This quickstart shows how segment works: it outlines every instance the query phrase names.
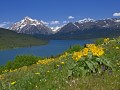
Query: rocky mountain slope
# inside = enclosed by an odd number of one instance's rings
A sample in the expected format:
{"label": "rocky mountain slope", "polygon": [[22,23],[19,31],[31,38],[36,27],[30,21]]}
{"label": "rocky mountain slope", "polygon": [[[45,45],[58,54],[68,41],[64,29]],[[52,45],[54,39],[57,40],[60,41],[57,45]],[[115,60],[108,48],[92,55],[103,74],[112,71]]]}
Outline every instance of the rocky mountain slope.
{"label": "rocky mountain slope", "polygon": [[48,35],[52,33],[52,32],[51,28],[48,27],[44,25],[42,21],[39,21],[35,19],[31,19],[30,17],[25,17],[24,19],[19,22],[16,23],[12,25],[9,29],[14,31],[18,33],[33,34],[31,35],[39,34],[43,34]]}

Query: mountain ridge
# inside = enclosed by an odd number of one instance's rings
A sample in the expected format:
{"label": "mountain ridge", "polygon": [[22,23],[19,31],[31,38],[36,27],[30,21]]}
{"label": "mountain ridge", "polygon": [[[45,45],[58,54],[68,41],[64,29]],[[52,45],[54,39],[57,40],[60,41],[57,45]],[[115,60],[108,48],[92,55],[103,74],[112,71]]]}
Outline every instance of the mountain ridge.
{"label": "mountain ridge", "polygon": [[[31,34],[35,36],[36,36],[49,39],[82,39],[84,38],[86,39],[95,38],[103,37],[120,35],[120,18],[108,18],[99,20],[95,20],[90,18],[86,18],[82,20],[79,20],[75,22],[70,22],[65,25],[64,25],[60,27],[53,28],[53,29],[47,26],[41,22],[35,19],[34,20],[28,17],[24,18],[26,19],[28,19],[31,21],[26,23],[25,20],[23,19],[21,22],[22,22],[24,21],[23,20],[25,21],[23,22],[27,25],[23,27],[22,28],[23,29],[19,29],[19,24],[17,29],[17,28],[16,24],[13,25],[16,29],[12,28],[9,29],[17,32],[19,33],[30,34]],[[41,27],[46,27],[44,28]],[[21,23],[20,26],[21,27]],[[39,30],[38,28],[39,26]],[[18,31],[20,30],[20,32]],[[86,37],[88,38],[86,38],[85,37]]]}

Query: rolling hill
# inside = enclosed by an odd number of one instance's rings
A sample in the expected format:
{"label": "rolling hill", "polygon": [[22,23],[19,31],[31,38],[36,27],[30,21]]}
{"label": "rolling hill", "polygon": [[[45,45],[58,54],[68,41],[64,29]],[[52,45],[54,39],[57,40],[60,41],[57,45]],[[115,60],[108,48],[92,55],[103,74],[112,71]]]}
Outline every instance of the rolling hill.
{"label": "rolling hill", "polygon": [[45,40],[41,40],[43,39],[33,37],[33,36],[21,34],[16,33],[16,32],[1,28],[0,29],[0,49],[4,49],[13,48],[19,47],[34,46],[47,44],[47,41]]}

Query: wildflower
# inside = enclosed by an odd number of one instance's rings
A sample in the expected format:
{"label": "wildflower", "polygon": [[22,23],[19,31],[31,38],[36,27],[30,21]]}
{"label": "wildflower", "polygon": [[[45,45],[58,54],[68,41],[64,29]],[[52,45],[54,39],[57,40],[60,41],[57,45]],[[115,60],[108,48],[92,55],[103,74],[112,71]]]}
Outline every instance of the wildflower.
{"label": "wildflower", "polygon": [[72,58],[77,61],[81,58],[83,54],[81,53],[83,52],[74,52]]}
{"label": "wildflower", "polygon": [[84,48],[83,51],[83,56],[87,56],[88,54],[89,49],[88,48]]}
{"label": "wildflower", "polygon": [[10,70],[5,70],[2,72],[8,72]]}
{"label": "wildflower", "polygon": [[10,68],[10,72],[14,72],[11,70]]}
{"label": "wildflower", "polygon": [[86,48],[85,48],[82,50],[78,52],[74,52],[72,58],[77,61],[81,59],[81,57],[86,56],[87,56],[90,51],[94,57],[95,56],[99,57],[103,55],[104,53],[104,51],[102,47],[98,46],[97,46],[94,44],[86,44]]}
{"label": "wildflower", "polygon": [[51,71],[48,70],[47,72],[49,73]]}
{"label": "wildflower", "polygon": [[17,84],[16,83],[16,81],[12,82],[11,81],[11,85]]}
{"label": "wildflower", "polygon": [[38,75],[41,73],[38,72],[34,74]]}
{"label": "wildflower", "polygon": [[64,63],[66,62],[61,62],[62,65],[66,64]]}
{"label": "wildflower", "polygon": [[104,43],[108,43],[109,42],[109,38],[105,38],[104,41]]}
{"label": "wildflower", "polygon": [[119,49],[119,47],[116,47],[116,49]]}

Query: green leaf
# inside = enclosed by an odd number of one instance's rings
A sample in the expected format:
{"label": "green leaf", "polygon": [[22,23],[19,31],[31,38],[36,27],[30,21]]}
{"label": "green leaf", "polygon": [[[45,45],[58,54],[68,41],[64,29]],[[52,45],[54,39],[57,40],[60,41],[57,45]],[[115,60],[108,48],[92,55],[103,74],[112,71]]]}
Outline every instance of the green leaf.
{"label": "green leaf", "polygon": [[85,61],[85,62],[92,71],[93,71],[94,67],[93,64],[88,61]]}
{"label": "green leaf", "polygon": [[71,76],[72,76],[72,70],[68,70],[68,77]]}

